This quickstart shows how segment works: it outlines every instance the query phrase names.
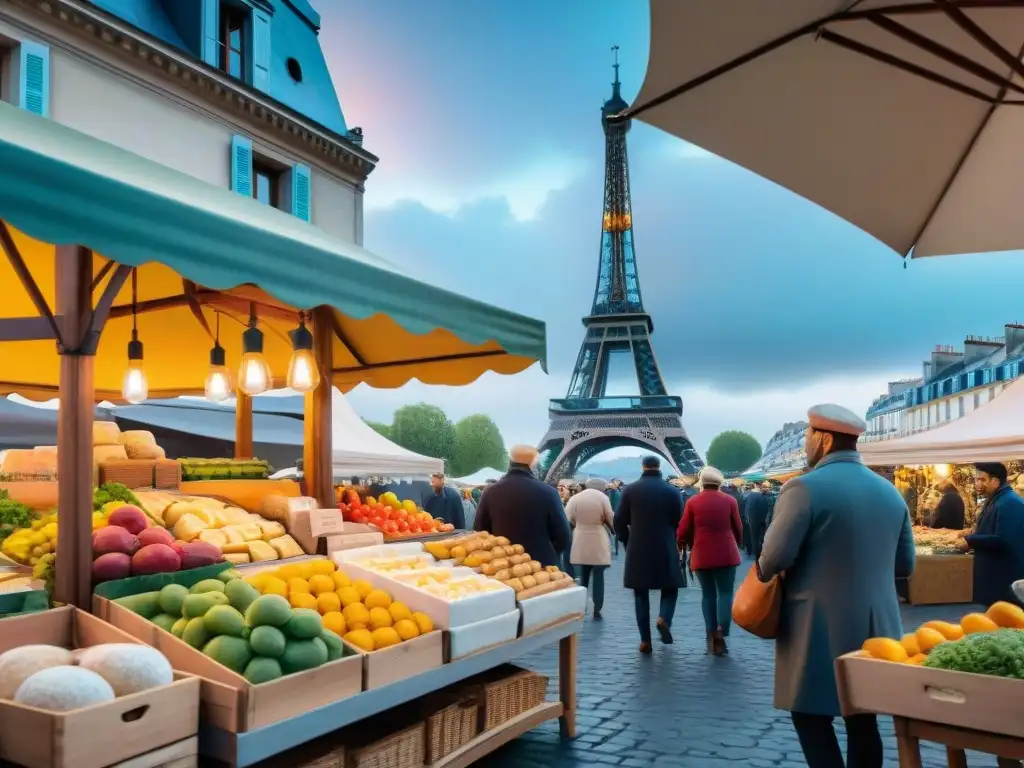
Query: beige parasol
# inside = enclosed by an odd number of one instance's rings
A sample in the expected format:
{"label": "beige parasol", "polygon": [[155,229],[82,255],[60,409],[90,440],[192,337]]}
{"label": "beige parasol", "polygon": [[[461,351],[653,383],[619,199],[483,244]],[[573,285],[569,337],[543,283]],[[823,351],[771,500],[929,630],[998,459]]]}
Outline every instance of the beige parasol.
{"label": "beige parasol", "polygon": [[1024,63],[1024,0],[651,0],[651,56],[645,82],[633,106],[619,117],[635,117],[754,171],[850,221],[904,255],[925,256],[1024,249]]}

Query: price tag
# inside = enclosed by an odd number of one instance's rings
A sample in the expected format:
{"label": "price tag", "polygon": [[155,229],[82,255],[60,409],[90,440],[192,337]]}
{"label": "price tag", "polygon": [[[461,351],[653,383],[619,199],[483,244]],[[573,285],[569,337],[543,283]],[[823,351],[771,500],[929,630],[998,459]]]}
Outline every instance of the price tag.
{"label": "price tag", "polygon": [[327,508],[311,511],[310,516],[310,523],[311,533],[314,538],[331,535],[336,535],[343,532],[343,518],[340,510]]}

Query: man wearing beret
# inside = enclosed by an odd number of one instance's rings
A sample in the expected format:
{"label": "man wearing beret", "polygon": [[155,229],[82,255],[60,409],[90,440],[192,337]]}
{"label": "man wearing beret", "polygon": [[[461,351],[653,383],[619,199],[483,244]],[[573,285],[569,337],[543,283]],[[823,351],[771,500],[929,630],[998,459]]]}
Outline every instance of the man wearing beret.
{"label": "man wearing beret", "polygon": [[871,636],[902,637],[902,623],[894,578],[910,576],[914,568],[915,551],[908,508],[895,487],[863,464],[856,449],[858,438],[867,428],[862,418],[837,404],[811,407],[805,441],[809,472],[786,483],[778,497],[757,566],[763,582],[778,574],[782,584],[780,623],[776,640],[775,707],[789,711],[809,768],[829,768],[846,765],[870,768],[883,767],[883,749],[876,718],[872,713],[846,716],[847,758],[845,764],[833,726],[834,717],[841,715],[834,669],[835,658],[858,649]]}
{"label": "man wearing beret", "polygon": [[1007,468],[1002,463],[976,463],[975,490],[987,499],[978,517],[974,533],[965,537],[968,548],[974,551],[974,602],[988,606],[997,601],[1009,601],[1021,606],[1011,587],[1015,580],[1024,579],[1024,502],[1007,483]]}

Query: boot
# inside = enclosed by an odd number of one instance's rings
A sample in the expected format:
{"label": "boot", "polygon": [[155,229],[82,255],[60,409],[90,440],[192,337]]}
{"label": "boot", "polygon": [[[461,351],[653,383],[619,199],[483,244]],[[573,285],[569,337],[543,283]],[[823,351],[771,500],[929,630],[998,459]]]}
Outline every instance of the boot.
{"label": "boot", "polygon": [[706,644],[705,655],[711,655],[715,653],[714,638],[714,633],[710,632],[706,632]]}
{"label": "boot", "polygon": [[673,644],[673,638],[670,630],[667,624],[663,619],[659,617],[656,624],[657,630],[659,634],[661,642],[664,644]]}
{"label": "boot", "polygon": [[713,635],[713,653],[718,656],[723,656],[728,654],[728,651],[725,639],[721,628],[719,627]]}
{"label": "boot", "polygon": [[641,642],[639,648],[639,653],[643,655],[650,655],[652,652],[652,647],[650,643],[646,642]]}

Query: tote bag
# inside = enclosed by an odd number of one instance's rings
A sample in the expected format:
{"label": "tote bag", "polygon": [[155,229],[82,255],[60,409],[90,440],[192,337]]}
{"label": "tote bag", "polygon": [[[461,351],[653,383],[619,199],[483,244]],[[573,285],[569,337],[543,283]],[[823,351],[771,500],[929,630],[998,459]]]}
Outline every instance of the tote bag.
{"label": "tote bag", "polygon": [[750,568],[733,601],[732,616],[734,623],[755,636],[765,639],[775,639],[778,633],[781,609],[782,585],[779,576],[774,576],[766,583],[759,581],[756,565]]}

